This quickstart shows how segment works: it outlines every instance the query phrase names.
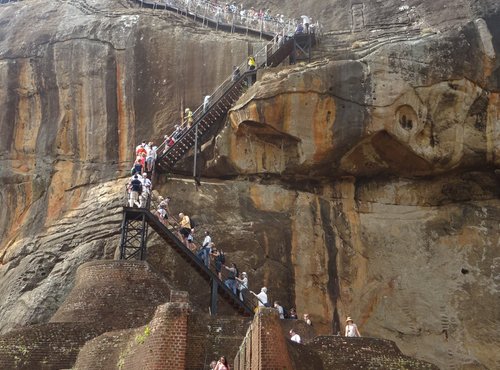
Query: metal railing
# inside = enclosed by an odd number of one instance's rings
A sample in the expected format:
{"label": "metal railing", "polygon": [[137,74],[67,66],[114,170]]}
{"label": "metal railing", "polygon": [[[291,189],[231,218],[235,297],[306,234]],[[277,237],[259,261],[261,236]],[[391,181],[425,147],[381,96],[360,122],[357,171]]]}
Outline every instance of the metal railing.
{"label": "metal railing", "polygon": [[244,9],[237,6],[228,4],[224,5],[202,0],[138,0],[142,5],[147,4],[153,7],[153,9],[165,8],[170,8],[178,13],[202,22],[203,25],[208,25],[209,21],[217,28],[224,26],[230,29],[231,32],[235,32],[236,28],[240,30],[252,31],[257,33],[266,34],[286,33],[295,31],[296,20],[285,18],[283,14],[279,17],[275,16],[266,11],[256,11],[252,9]]}
{"label": "metal railing", "polygon": [[[191,131],[194,130],[199,121],[204,114],[211,109],[211,108],[236,82],[232,73],[218,86],[210,96],[208,103],[203,103],[192,113],[192,117],[194,124],[188,129],[186,119],[180,124],[183,128],[176,141],[179,141]],[[273,40],[267,43],[253,55],[256,63],[256,70],[266,65],[268,58],[278,50],[283,44],[277,41],[281,38],[281,34],[273,38]],[[165,148],[167,145],[169,140],[174,136],[175,130],[165,136],[167,137],[158,147],[157,151],[159,159],[167,155],[170,148]],[[247,59],[235,67],[240,71],[241,75],[239,78],[243,78],[245,73],[249,72]]]}

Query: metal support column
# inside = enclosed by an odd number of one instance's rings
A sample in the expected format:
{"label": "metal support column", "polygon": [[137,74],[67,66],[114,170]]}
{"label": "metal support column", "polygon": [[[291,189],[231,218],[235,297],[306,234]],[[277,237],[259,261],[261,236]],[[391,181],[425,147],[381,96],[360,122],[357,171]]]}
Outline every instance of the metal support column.
{"label": "metal support column", "polygon": [[217,313],[217,304],[218,288],[218,284],[216,280],[212,279],[211,282],[211,295],[210,310],[210,314],[212,315],[216,315]]}
{"label": "metal support column", "polygon": [[122,224],[122,230],[120,248],[120,259],[133,259],[146,260],[146,248],[148,229],[148,224],[147,226],[145,215],[141,213],[137,214],[127,214],[126,209],[124,212],[124,220]]}

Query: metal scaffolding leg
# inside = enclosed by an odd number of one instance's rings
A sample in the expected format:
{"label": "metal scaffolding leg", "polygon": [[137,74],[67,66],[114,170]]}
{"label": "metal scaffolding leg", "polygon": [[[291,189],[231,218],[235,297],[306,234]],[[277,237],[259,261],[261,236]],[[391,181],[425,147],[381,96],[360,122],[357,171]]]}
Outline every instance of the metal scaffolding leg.
{"label": "metal scaffolding leg", "polygon": [[146,218],[144,214],[128,214],[125,210],[124,217],[124,221],[122,225],[122,231],[120,247],[120,259],[133,259],[146,260],[146,244],[147,240],[148,226],[146,222]]}

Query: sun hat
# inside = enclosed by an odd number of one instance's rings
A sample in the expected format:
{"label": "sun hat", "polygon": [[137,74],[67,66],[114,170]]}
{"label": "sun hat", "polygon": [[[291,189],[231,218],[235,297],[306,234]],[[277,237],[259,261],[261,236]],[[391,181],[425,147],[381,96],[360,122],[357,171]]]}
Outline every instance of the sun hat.
{"label": "sun hat", "polygon": [[351,317],[347,317],[346,322],[350,322],[349,321],[353,322],[352,318]]}

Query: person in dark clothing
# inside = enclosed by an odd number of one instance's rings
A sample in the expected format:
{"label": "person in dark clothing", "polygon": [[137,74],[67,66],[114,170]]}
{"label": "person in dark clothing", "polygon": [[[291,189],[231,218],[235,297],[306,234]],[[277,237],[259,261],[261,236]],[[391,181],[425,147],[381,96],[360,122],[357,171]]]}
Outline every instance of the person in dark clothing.
{"label": "person in dark clothing", "polygon": [[237,66],[233,66],[233,70],[232,79],[233,82],[237,81],[240,77],[240,71],[238,67]]}
{"label": "person in dark clothing", "polygon": [[138,175],[134,175],[134,178],[130,181],[129,186],[129,192],[130,190],[129,199],[129,207],[134,207],[134,205],[138,207],[140,206],[139,199],[142,192],[142,182],[139,180]]}
{"label": "person in dark clothing", "polygon": [[226,279],[224,283],[228,288],[232,290],[235,295],[237,294],[237,285],[236,278],[238,275],[238,271],[237,267],[235,263],[231,263],[231,267],[224,266],[227,271],[228,269],[229,274],[227,279]]}
{"label": "person in dark clothing", "polygon": [[225,257],[222,251],[218,251],[215,247],[215,246],[212,242],[212,250],[211,254],[214,259],[214,263],[216,272],[220,280],[221,279],[222,281],[222,272],[221,274],[222,269],[222,265],[223,265],[225,261]]}

